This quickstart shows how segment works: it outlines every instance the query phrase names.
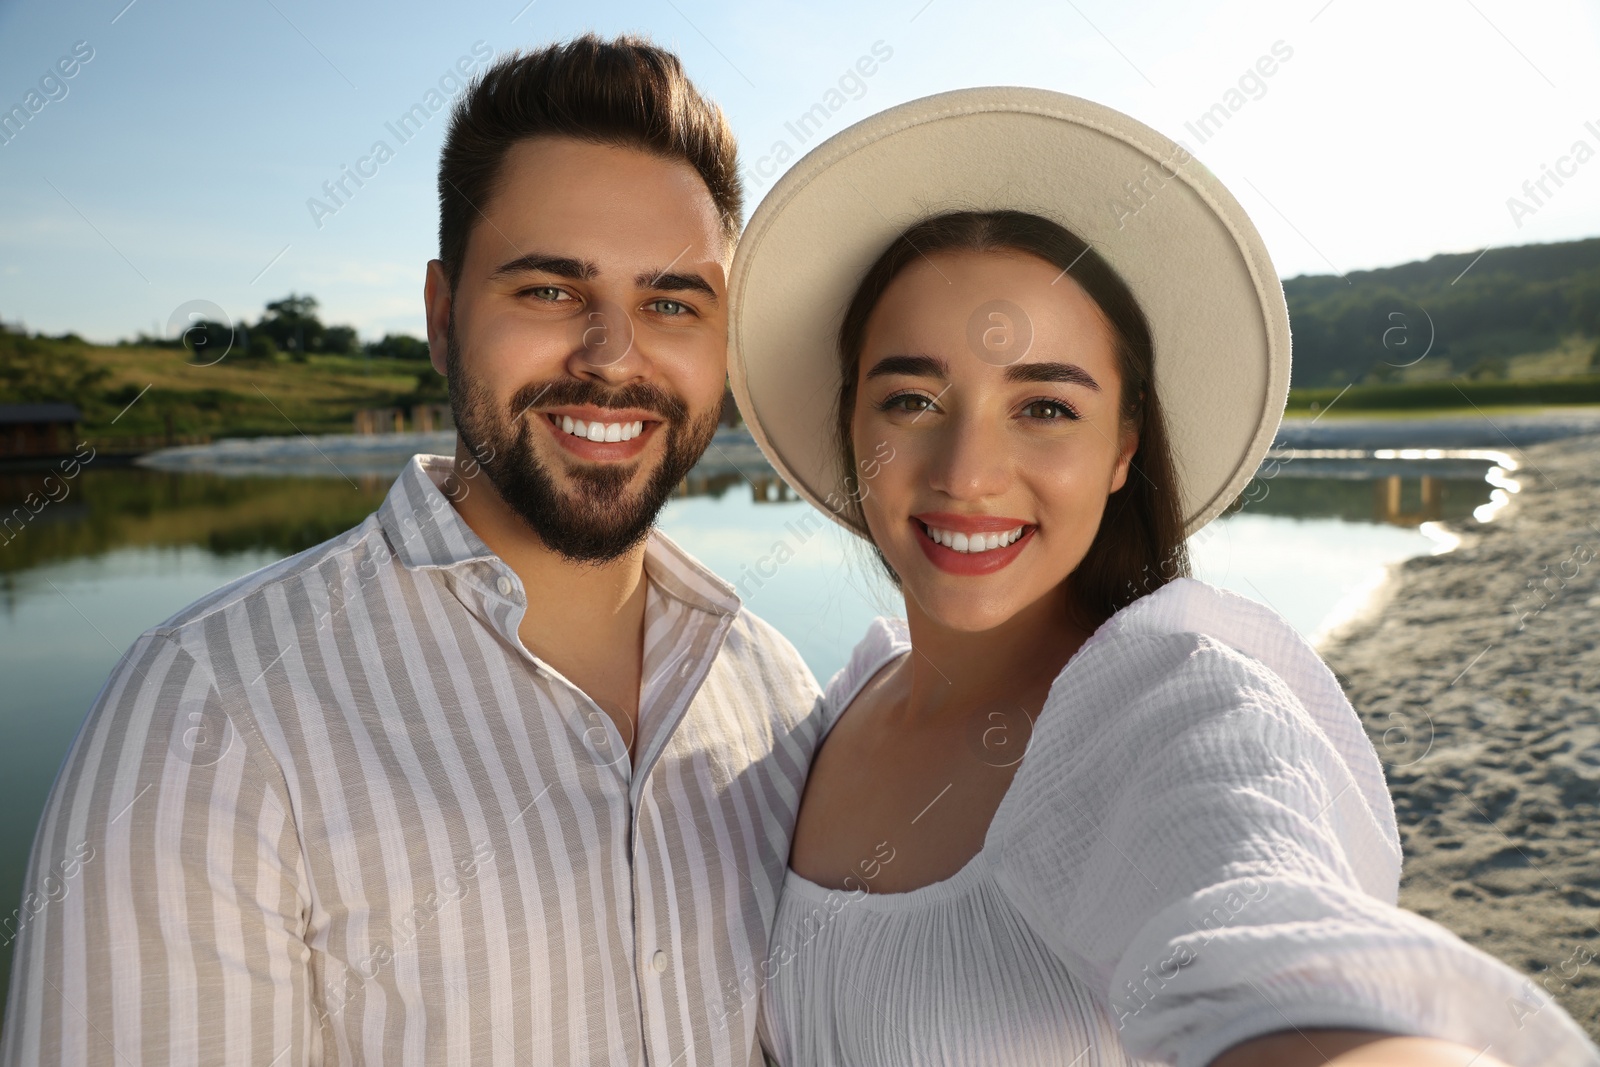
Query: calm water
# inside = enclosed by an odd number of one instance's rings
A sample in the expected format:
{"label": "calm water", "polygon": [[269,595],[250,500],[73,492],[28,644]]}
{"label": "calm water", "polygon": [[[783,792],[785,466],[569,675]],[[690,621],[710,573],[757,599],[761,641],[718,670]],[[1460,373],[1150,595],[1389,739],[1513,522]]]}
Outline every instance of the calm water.
{"label": "calm water", "polygon": [[[353,526],[380,503],[391,478],[234,477],[128,469],[85,469],[72,484],[70,496],[44,507],[18,535],[0,542],[0,828],[0,1005],[10,969],[10,919],[19,907],[27,853],[47,793],[76,729],[122,651],[142,632],[215,587]],[[1364,590],[1387,563],[1432,551],[1435,545],[1416,525],[1423,518],[1463,518],[1488,499],[1483,467],[1409,464],[1395,480],[1302,462],[1269,482],[1270,493],[1207,528],[1192,547],[1198,576],[1271,605],[1309,637],[1345,599]],[[707,494],[674,499],[660,523],[678,542],[740,588],[747,604],[791,639],[823,683],[843,662],[873,616],[899,613],[891,587],[877,575],[870,556],[831,523],[803,523],[811,509],[771,483],[756,486],[735,475],[699,483]],[[43,481],[43,472],[0,472],[0,514],[8,514]],[[1431,471],[1426,489],[1417,475]]]}

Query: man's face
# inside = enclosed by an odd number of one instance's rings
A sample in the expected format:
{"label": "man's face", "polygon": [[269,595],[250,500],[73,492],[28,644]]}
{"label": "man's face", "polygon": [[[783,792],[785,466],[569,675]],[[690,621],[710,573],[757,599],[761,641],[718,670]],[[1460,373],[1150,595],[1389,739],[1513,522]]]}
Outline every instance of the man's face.
{"label": "man's face", "polygon": [[471,233],[454,295],[438,260],[430,264],[427,292],[430,344],[435,368],[447,373],[458,434],[504,502],[553,550],[575,561],[606,561],[638,545],[671,493],[708,446],[719,416],[726,368],[726,265],[730,251],[710,192],[692,166],[629,148],[596,145],[566,137],[539,137],[517,143],[505,155],[496,189]]}

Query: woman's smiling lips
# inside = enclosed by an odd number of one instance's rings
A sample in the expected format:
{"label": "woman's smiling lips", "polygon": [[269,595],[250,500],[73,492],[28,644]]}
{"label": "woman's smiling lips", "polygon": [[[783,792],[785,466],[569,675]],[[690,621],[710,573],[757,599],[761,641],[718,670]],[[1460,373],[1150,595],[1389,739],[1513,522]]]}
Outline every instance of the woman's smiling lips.
{"label": "woman's smiling lips", "polygon": [[919,514],[909,517],[919,545],[933,564],[948,573],[967,576],[990,574],[1003,568],[1015,559],[1030,540],[1037,526],[1010,517],[961,515],[936,512]]}
{"label": "woman's smiling lips", "polygon": [[640,409],[611,409],[584,405],[551,409],[540,413],[557,442],[570,453],[581,459],[597,462],[629,461],[641,454],[661,422],[659,415]]}

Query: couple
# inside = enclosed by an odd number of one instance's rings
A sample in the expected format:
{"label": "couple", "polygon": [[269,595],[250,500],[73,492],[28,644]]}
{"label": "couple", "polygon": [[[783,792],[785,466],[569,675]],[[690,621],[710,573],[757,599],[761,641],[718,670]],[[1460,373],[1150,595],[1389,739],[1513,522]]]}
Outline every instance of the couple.
{"label": "couple", "polygon": [[[1221,184],[1157,133],[1108,108],[1036,89],[963,90],[888,110],[822,144],[771,190],[744,233],[733,135],[669,54],[638,40],[589,37],[496,63],[458,104],[440,162],[440,258],[428,265],[425,299],[434,367],[448,375],[459,440],[455,457],[416,457],[362,526],[223,588],[140,637],[111,676],[63,765],[37,835],[28,885],[76,856],[64,889],[21,932],[0,1064],[339,1064],[912,1065],[1596,1064],[1600,1055],[1570,1018],[1513,970],[1395,904],[1401,853],[1380,763],[1337,683],[1307,645],[1274,613],[1185,577],[1184,540],[1237,496],[1274,436],[1288,382],[1288,321],[1263,243]],[[760,445],[792,486],[870,546],[904,597],[906,621],[877,621],[824,694],[791,645],[652,523],[711,440],[728,376]]]}

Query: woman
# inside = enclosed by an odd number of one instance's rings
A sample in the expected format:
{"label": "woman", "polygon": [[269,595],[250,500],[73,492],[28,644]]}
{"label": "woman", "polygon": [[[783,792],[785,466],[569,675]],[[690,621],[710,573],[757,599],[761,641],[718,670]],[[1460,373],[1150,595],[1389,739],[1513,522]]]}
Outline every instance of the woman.
{"label": "woman", "polygon": [[731,374],[740,405],[770,460],[802,495],[869,542],[904,596],[905,622],[878,619],[827,691],[829,731],[810,771],[762,981],[761,1034],[782,1065],[995,1064],[1596,1064],[1600,1053],[1570,1018],[1515,972],[1396,904],[1400,847],[1378,757],[1329,671],[1281,617],[1188,577],[1183,539],[1223,510],[1250,478],[1278,427],[1288,381],[1288,331],[1282,293],[1257,233],[1219,182],[1157,133],[1108,108],[1036,89],[949,92],[883,113],[821,145],[772,190],[746,230],[732,275]]}

